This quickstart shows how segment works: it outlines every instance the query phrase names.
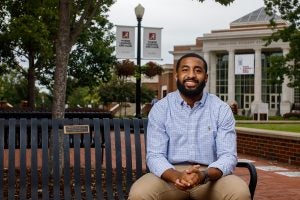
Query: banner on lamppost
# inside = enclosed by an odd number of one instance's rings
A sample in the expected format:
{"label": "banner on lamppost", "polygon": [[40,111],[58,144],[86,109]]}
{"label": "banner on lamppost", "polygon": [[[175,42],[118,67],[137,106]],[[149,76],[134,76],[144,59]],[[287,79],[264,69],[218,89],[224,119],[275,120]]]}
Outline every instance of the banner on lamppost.
{"label": "banner on lamppost", "polygon": [[116,57],[119,58],[123,58],[127,59],[131,58],[135,58],[135,26],[116,26]]}
{"label": "banner on lamppost", "polygon": [[161,59],[161,32],[162,28],[154,28],[144,27],[143,33],[143,59]]}

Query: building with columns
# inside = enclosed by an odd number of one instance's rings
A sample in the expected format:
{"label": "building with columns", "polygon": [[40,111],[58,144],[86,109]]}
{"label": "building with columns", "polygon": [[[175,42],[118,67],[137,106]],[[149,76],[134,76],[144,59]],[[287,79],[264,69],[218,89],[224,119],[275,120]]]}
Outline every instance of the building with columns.
{"label": "building with columns", "polygon": [[[206,90],[218,96],[224,101],[228,102],[230,105],[234,103],[238,105],[239,114],[253,115],[255,113],[268,112],[268,115],[274,115],[279,112],[282,115],[289,112],[293,103],[300,103],[300,98],[299,89],[293,89],[286,86],[289,81],[286,76],[282,85],[271,85],[269,81],[270,77],[268,75],[267,70],[270,65],[268,58],[273,55],[286,55],[289,51],[289,43],[278,41],[266,46],[263,38],[272,34],[269,24],[270,17],[265,12],[263,7],[262,7],[230,23],[229,29],[217,30],[213,30],[209,33],[205,33],[202,37],[197,37],[194,45],[178,45],[170,52],[174,57],[174,67],[173,71],[175,72],[175,65],[178,59],[186,53],[193,52],[203,56],[207,62],[209,67],[208,71],[209,77]],[[278,28],[286,26],[286,22],[277,17],[275,19]],[[176,88],[174,81],[171,88]]]}

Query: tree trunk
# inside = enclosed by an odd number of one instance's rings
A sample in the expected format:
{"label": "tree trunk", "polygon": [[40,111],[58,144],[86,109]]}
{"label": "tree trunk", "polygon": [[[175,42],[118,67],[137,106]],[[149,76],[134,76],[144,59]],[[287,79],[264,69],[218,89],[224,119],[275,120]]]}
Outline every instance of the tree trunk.
{"label": "tree trunk", "polygon": [[36,108],[35,107],[35,83],[36,79],[35,72],[34,53],[35,52],[29,51],[28,60],[29,60],[28,77],[27,76],[28,83],[27,87],[28,91],[28,98],[27,96],[28,103],[28,107],[32,109]]}
{"label": "tree trunk", "polygon": [[[70,34],[70,4],[69,0],[60,0],[59,5],[59,26],[58,35],[56,43],[56,56],[55,61],[56,65],[55,69],[54,80],[53,102],[52,109],[52,119],[64,119],[65,107],[66,92],[67,78],[67,71],[70,49],[71,51]],[[63,151],[64,153],[63,142],[64,134],[61,129],[59,132],[59,146],[60,146],[59,150],[60,172],[61,173],[63,169]],[[53,153],[50,154],[50,165],[53,166]],[[53,150],[50,144],[50,153]],[[51,142],[53,140],[50,138]]]}

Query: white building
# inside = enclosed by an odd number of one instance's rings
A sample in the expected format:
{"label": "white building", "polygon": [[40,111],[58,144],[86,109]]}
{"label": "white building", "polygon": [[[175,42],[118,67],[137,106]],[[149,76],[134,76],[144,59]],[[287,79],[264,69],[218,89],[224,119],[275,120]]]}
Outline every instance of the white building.
{"label": "white building", "polygon": [[[268,112],[268,115],[275,115],[279,110],[282,115],[290,111],[293,103],[300,103],[300,98],[299,89],[295,89],[287,87],[288,79],[286,76],[282,85],[271,85],[268,80],[267,69],[270,65],[267,58],[275,54],[284,55],[289,52],[289,44],[284,42],[274,42],[266,47],[263,38],[270,35],[272,31],[269,26],[270,17],[266,15],[263,7],[262,7],[232,22],[229,29],[219,30],[212,30],[211,33],[206,33],[201,37],[196,38],[196,45],[186,45],[174,46],[174,50],[170,52],[174,57],[174,65],[181,56],[189,52],[193,52],[203,56],[207,62],[209,67],[208,71],[209,75],[209,79],[206,88],[209,92],[214,93],[222,99],[230,104],[236,101],[240,113],[244,112],[250,114]],[[286,26],[286,22],[277,17],[276,21],[278,28]],[[264,108],[268,111],[257,111]]]}

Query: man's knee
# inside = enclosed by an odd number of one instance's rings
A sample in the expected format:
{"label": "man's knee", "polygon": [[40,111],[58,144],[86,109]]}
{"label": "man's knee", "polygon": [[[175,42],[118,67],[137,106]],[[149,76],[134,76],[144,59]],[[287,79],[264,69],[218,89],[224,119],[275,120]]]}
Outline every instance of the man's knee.
{"label": "man's knee", "polygon": [[141,200],[146,199],[148,200],[155,199],[152,189],[149,188],[149,183],[153,184],[155,181],[152,180],[155,179],[154,175],[150,174],[146,174],[136,181],[132,186],[129,193],[129,200]]}
{"label": "man's knee", "polygon": [[224,191],[223,191],[226,195],[224,199],[229,200],[249,200],[251,199],[251,195],[248,187],[245,181],[240,178],[240,177],[232,175],[231,175],[226,178],[229,178],[228,183],[231,183],[224,187]]}

